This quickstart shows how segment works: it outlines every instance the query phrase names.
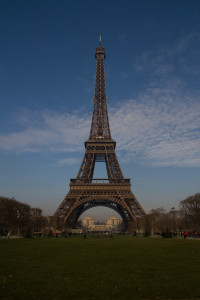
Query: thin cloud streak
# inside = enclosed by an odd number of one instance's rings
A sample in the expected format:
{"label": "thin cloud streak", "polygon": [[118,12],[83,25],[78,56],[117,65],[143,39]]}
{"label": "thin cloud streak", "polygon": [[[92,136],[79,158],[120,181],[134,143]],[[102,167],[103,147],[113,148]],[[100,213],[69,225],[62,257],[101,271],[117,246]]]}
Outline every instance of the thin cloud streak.
{"label": "thin cloud streak", "polygon": [[69,158],[59,160],[58,163],[59,166],[71,165],[78,164],[76,163],[80,164],[80,160],[73,157],[69,157]]}

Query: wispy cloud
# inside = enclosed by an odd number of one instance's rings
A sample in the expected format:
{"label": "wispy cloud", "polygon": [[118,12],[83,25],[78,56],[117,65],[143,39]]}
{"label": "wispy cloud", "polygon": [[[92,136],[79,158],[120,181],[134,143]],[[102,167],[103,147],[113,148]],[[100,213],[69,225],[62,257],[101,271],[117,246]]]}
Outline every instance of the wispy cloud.
{"label": "wispy cloud", "polygon": [[[113,137],[117,142],[117,149],[123,161],[134,161],[143,164],[165,166],[169,165],[180,166],[200,166],[200,101],[194,97],[185,96],[183,99],[173,100],[179,92],[174,90],[172,94],[166,87],[165,95],[155,87],[151,87],[138,96],[138,99],[131,99],[123,101],[120,106],[110,107],[110,115],[111,129]],[[60,114],[47,111],[37,113],[37,118],[33,119],[27,118],[24,111],[21,118],[25,130],[13,132],[8,134],[0,135],[0,147],[4,152],[13,151],[18,153],[29,152],[40,152],[44,151],[57,152],[79,152],[82,147],[80,147],[88,137],[89,133],[91,119],[91,115],[82,115],[78,112],[73,114],[63,113]],[[68,157],[59,161],[59,165],[68,164],[73,164],[80,161],[75,158]],[[24,121],[29,119],[28,124]]]}
{"label": "wispy cloud", "polygon": [[170,99],[167,101],[155,101],[149,96],[148,101],[140,101],[130,100],[123,103],[123,106],[117,109],[112,109],[111,122],[113,132],[113,136],[118,142],[118,149],[125,152],[124,161],[133,161],[145,164],[152,165],[195,166],[200,166],[200,117],[199,113],[200,105],[199,101],[195,101],[181,102],[180,101],[174,102]]}
{"label": "wispy cloud", "polygon": [[180,38],[170,45],[166,44],[161,45],[154,49],[148,51],[144,51],[134,62],[134,70],[141,72],[147,72],[153,75],[165,75],[169,76],[173,74],[174,76],[174,72],[180,72],[189,73],[193,75],[200,74],[199,63],[200,65],[200,54],[199,50],[200,38],[200,34],[197,32],[192,32],[185,36]]}
{"label": "wispy cloud", "polygon": [[48,111],[32,113],[32,118],[30,118],[30,112],[24,111],[20,119],[18,116],[18,122],[25,127],[24,130],[16,131],[8,134],[0,135],[0,149],[4,151],[14,151],[18,153],[29,152],[39,152],[47,150],[53,152],[63,152],[78,151],[80,144],[84,142],[84,141],[88,135],[88,129],[90,125],[90,120],[89,116],[73,113],[75,114],[70,114],[66,113],[60,114]]}
{"label": "wispy cloud", "polygon": [[73,165],[79,163],[80,165],[80,160],[76,158],[72,157],[70,157],[68,158],[59,160],[58,163],[59,166],[68,165]]}

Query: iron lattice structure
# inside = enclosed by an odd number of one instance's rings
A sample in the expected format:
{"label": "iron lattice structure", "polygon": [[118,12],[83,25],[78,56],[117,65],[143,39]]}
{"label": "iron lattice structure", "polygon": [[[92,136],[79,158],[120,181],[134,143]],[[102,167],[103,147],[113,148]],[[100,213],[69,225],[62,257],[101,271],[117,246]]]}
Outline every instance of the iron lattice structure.
{"label": "iron lattice structure", "polygon": [[[110,129],[107,105],[105,78],[104,64],[105,54],[105,50],[101,45],[101,39],[100,42],[99,47],[96,48],[95,56],[96,60],[96,74],[94,100],[92,120],[89,138],[85,143],[85,153],[79,170],[76,178],[70,180],[70,190],[54,214],[62,220],[63,228],[74,228],[81,214],[88,209],[97,206],[105,206],[115,210],[116,212],[120,214],[127,227],[132,227],[132,225],[137,223],[137,218],[146,215],[143,209],[132,192],[131,189],[130,179],[125,179],[121,170],[115,151],[116,142],[112,139]],[[96,161],[104,161],[106,164],[108,178],[104,179],[94,179],[93,176]]]}

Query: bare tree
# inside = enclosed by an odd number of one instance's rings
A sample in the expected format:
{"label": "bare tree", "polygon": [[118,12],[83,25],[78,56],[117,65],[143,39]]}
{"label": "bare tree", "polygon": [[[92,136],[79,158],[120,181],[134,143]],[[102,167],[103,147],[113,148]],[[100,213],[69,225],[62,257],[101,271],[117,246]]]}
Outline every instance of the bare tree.
{"label": "bare tree", "polygon": [[172,236],[172,234],[176,234],[182,227],[182,223],[181,222],[182,220],[180,216],[180,211],[179,211],[174,208],[172,208],[168,213],[164,208],[160,208],[152,209],[149,214],[145,215],[144,226],[145,230],[147,234],[165,233],[165,236],[167,232],[169,234],[168,235]]}
{"label": "bare tree", "polygon": [[149,224],[151,227],[151,234],[154,234],[156,232],[161,232],[166,230],[166,217],[166,213],[165,209],[161,207],[162,208],[153,209],[150,211],[149,216]]}
{"label": "bare tree", "polygon": [[30,216],[32,225],[32,228],[33,232],[39,232],[46,226],[48,222],[46,218],[43,215],[42,209],[38,208],[31,208]]}
{"label": "bare tree", "polygon": [[17,201],[16,210],[16,218],[17,234],[20,235],[20,233],[21,233],[27,230],[27,229],[30,225],[30,213],[31,209],[30,205],[23,203],[21,203]]}
{"label": "bare tree", "polygon": [[26,229],[30,221],[30,207],[28,204],[22,203],[14,199],[15,198],[11,199],[4,197],[0,197],[0,223],[2,224],[2,228],[7,232],[13,232],[19,234]]}
{"label": "bare tree", "polygon": [[14,199],[15,198],[9,199],[10,198],[0,196],[0,222],[1,234],[9,233],[13,233],[19,235],[23,233],[29,233],[30,237],[34,231],[40,231],[48,224],[48,219],[42,215],[42,210],[39,208],[31,208],[29,204],[22,203]]}
{"label": "bare tree", "polygon": [[192,196],[188,197],[180,202],[180,210],[185,222],[185,225],[187,229],[200,230],[200,193],[199,193]]}

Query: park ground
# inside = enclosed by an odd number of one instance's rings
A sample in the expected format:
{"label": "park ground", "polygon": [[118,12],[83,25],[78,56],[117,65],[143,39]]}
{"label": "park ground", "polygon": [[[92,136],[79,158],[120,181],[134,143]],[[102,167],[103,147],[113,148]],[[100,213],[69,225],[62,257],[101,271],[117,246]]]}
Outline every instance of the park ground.
{"label": "park ground", "polygon": [[200,299],[200,239],[194,240],[188,240],[153,238],[147,238],[128,236],[115,236],[111,239],[107,237],[92,237],[85,239],[81,237],[62,238],[0,239],[0,299],[47,299],[51,300],[64,299],[131,299]]}

